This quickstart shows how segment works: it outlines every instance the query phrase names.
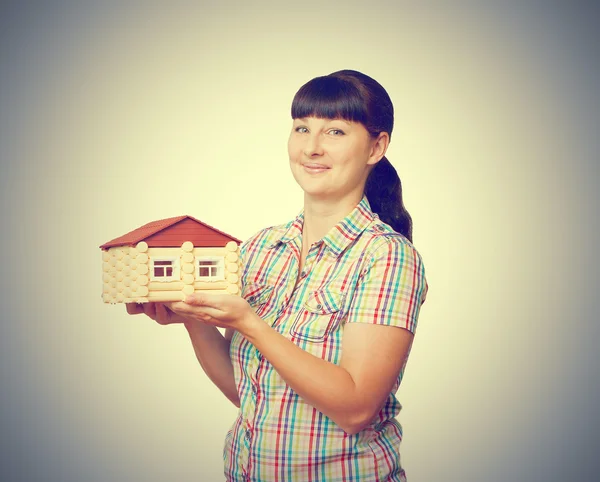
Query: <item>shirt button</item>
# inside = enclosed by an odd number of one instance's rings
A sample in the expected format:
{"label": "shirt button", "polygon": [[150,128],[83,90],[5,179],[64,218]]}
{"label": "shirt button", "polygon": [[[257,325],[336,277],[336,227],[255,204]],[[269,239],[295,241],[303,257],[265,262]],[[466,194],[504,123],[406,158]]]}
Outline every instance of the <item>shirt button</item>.
{"label": "shirt button", "polygon": [[301,277],[305,277],[307,275],[306,271],[303,270],[301,273]]}
{"label": "shirt button", "polygon": [[250,296],[248,299],[249,304],[250,303],[253,303],[255,299],[255,297],[254,296]]}
{"label": "shirt button", "polygon": [[255,395],[257,392],[257,387],[256,385],[252,385],[252,391]]}
{"label": "shirt button", "polygon": [[251,436],[251,430],[249,429],[247,429],[245,434],[245,438],[248,440],[250,440]]}
{"label": "shirt button", "polygon": [[319,310],[323,309],[322,308],[322,305],[320,304],[318,304],[316,308]]}

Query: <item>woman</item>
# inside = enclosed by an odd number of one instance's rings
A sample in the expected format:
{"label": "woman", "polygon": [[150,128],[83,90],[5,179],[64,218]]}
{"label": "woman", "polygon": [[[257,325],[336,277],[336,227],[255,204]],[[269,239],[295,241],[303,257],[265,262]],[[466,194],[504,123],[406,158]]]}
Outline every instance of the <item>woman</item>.
{"label": "woman", "polygon": [[[197,358],[208,376],[241,411],[226,438],[224,454],[227,481],[406,481],[399,454],[402,431],[395,417],[402,408],[395,397],[413,339],[420,307],[425,300],[427,289],[422,259],[411,243],[411,218],[403,207],[400,180],[385,155],[393,128],[393,106],[387,93],[377,82],[360,72],[345,70],[311,80],[298,91],[292,103],[293,126],[288,144],[291,171],[304,192],[304,210],[290,223],[261,230],[242,245],[242,297],[231,295],[192,295],[183,303],[128,305],[129,313],[145,313],[160,323],[183,323],[188,330]],[[215,327],[226,327],[224,337]]]}

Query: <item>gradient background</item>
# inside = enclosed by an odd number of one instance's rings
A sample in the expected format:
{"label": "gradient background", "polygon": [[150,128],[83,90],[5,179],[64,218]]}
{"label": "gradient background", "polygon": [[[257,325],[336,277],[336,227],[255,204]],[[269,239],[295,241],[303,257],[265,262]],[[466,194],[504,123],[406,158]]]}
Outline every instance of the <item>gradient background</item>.
{"label": "gradient background", "polygon": [[361,70],[383,83],[396,105],[396,126],[388,155],[402,177],[406,205],[414,218],[414,240],[425,261],[430,290],[402,387],[403,460],[410,482],[591,481],[597,479],[600,387],[598,238],[599,62],[598,12],[579,2],[414,2],[276,2],[2,2],[0,9],[0,177],[2,322],[0,326],[1,421],[0,479],[10,481],[222,481],[222,444],[237,411],[202,374],[182,326],[161,327],[142,317],[127,317],[124,308],[101,303],[101,244],[151,220],[188,213],[243,239],[265,226],[287,221],[301,209],[302,196],[289,171],[286,147],[291,99],[298,88],[312,77],[344,68]]}

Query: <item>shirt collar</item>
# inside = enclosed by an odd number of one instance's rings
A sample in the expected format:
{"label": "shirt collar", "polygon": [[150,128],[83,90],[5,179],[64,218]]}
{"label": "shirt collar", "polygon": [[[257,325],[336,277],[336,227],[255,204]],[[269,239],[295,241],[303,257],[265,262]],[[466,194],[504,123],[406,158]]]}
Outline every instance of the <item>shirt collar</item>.
{"label": "shirt collar", "polygon": [[[372,210],[366,196],[363,197],[358,205],[342,220],[329,230],[329,232],[321,239],[334,256],[339,256],[369,225],[374,219],[378,217]],[[293,240],[302,234],[304,218],[304,211],[301,211],[295,219],[282,228],[282,236],[277,238],[270,247],[274,247],[280,243],[287,243]]]}

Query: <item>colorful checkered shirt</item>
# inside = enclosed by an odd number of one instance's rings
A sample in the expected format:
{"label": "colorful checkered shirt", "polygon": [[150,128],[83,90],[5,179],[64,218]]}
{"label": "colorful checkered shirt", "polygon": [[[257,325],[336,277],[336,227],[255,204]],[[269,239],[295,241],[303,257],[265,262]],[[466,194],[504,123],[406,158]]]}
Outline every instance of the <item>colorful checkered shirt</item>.
{"label": "colorful checkered shirt", "polygon": [[[425,299],[428,288],[420,255],[407,239],[394,231],[373,213],[367,200],[365,196],[353,211],[329,231],[325,237],[311,246],[297,284],[303,225],[303,212],[288,224],[261,230],[242,245],[242,295],[266,323],[309,353],[335,364],[340,363],[343,331],[346,323],[372,323],[402,327],[414,333],[420,308]],[[402,408],[395,396],[402,378],[402,371],[379,414],[368,427],[356,434],[349,435],[329,418],[304,401],[290,388],[258,350],[236,331],[231,339],[230,354],[240,400],[240,412],[226,438],[224,450],[225,476],[228,481],[357,482],[406,481],[405,474],[400,465],[399,447],[403,430],[395,417]]]}

